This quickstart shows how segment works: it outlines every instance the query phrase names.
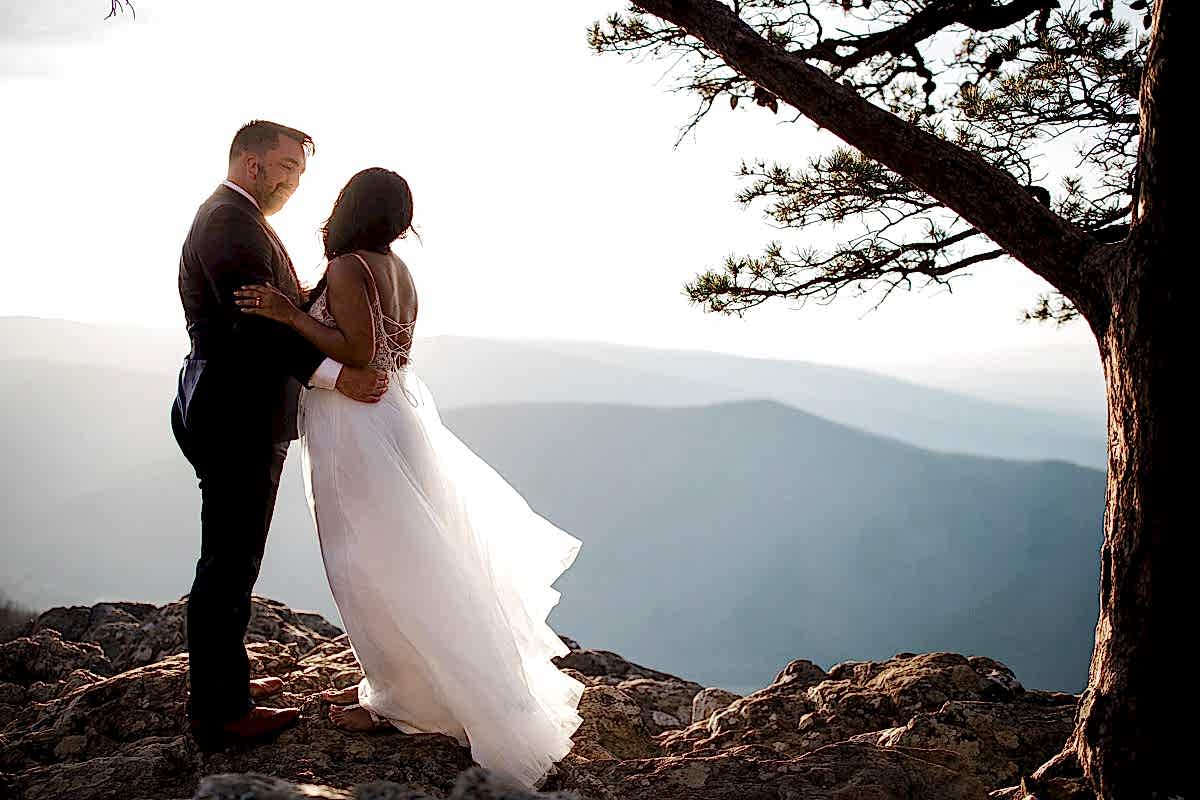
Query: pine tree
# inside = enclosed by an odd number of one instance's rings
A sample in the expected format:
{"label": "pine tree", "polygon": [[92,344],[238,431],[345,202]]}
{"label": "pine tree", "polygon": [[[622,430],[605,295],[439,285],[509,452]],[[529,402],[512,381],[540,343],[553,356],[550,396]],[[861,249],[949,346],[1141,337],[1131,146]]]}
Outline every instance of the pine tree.
{"label": "pine tree", "polygon": [[[685,134],[721,103],[752,113],[793,114],[835,134],[847,145],[797,166],[746,160],[740,202],[761,206],[769,218],[795,236],[828,223],[852,224],[856,233],[828,251],[770,242],[760,254],[729,257],[721,269],[704,271],[686,286],[690,299],[712,311],[738,315],[770,299],[829,301],[847,292],[873,292],[881,303],[896,290],[953,281],[984,261],[1028,268],[1055,288],[1026,312],[1030,318],[1087,324],[1095,335],[1107,384],[1109,457],[1099,616],[1090,674],[1071,741],[1033,779],[1083,773],[1104,800],[1194,795],[1184,731],[1196,717],[1186,675],[1175,674],[1194,616],[1195,529],[1186,487],[1189,418],[1183,408],[1193,335],[1184,319],[1193,280],[1178,234],[1189,202],[1183,146],[1185,118],[1183,32],[1193,27],[1195,5],[1174,0],[1081,0],[1063,9],[1056,0],[678,0],[642,0],[592,27],[589,40],[595,50],[663,59],[700,102]],[[1046,155],[1065,142],[1075,146],[1079,159],[1067,172],[1046,176]]]}

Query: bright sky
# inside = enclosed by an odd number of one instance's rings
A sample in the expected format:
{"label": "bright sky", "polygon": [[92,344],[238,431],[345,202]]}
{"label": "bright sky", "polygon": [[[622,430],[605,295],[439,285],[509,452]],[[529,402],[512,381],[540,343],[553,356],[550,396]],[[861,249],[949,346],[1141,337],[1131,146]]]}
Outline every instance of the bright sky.
{"label": "bright sky", "polygon": [[880,312],[850,298],[829,308],[763,307],[740,320],[703,313],[682,298],[682,283],[732,252],[753,252],[776,235],[757,211],[735,205],[739,160],[759,156],[799,163],[828,148],[832,138],[756,107],[717,111],[676,150],[672,145],[694,105],[693,97],[668,93],[667,65],[592,54],[585,42],[590,22],[622,8],[620,0],[438,3],[282,0],[179,2],[136,0],[137,14],[103,22],[109,0],[0,0],[0,171],[5,268],[0,313],[178,328],[183,322],[175,286],[179,248],[195,209],[224,175],[229,139],[243,122],[262,117],[305,129],[316,139],[317,153],[291,203],[272,220],[303,276],[311,278],[321,265],[317,229],[347,177],[365,166],[387,166],[408,177],[415,196],[416,219],[423,241],[401,241],[396,249],[412,268],[422,297],[419,333],[531,339],[585,339],[880,367],[908,364],[969,365],[1026,353],[1035,361],[1091,370],[1095,356],[1084,325],[1058,330],[1016,321],[1045,285],[1015,263],[986,264],[953,291],[892,298]]}

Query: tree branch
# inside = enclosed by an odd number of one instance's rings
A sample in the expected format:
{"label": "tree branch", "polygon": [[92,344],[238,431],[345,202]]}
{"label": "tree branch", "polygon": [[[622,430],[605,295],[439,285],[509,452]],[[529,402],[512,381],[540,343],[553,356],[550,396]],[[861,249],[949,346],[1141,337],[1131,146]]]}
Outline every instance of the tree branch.
{"label": "tree branch", "polygon": [[[930,38],[951,25],[959,24],[980,32],[995,30],[1013,25],[1036,11],[1047,10],[1058,7],[1058,0],[1019,0],[1000,6],[978,0],[953,0],[949,2],[931,4],[893,28],[853,39],[825,40],[813,47],[795,54],[803,58],[818,58],[845,68],[884,54],[897,54],[915,50],[915,44]],[[847,56],[840,55],[837,48],[851,46],[855,51]]]}
{"label": "tree branch", "polygon": [[105,18],[105,20],[110,19],[120,14],[123,14],[127,8],[136,20],[136,10],[131,0],[111,0],[110,12]]}
{"label": "tree branch", "polygon": [[761,257],[728,257],[721,272],[711,270],[700,275],[684,289],[690,300],[714,312],[740,314],[772,298],[829,303],[846,290],[854,290],[861,296],[881,286],[884,291],[875,306],[881,305],[897,288],[913,289],[915,279],[923,285],[949,286],[951,278],[970,266],[1007,256],[1002,249],[990,249],[952,260],[950,254],[958,246],[981,236],[980,231],[969,228],[953,234],[930,222],[927,240],[895,243],[877,232],[844,245],[825,256],[813,250],[799,250],[791,257],[785,255],[779,242],[770,243]]}
{"label": "tree branch", "polygon": [[1100,277],[1087,268],[1089,252],[1100,244],[1085,232],[1047,209],[1009,176],[977,156],[878,107],[805,62],[801,57],[771,44],[719,0],[638,0],[634,5],[672,23],[719,55],[728,65],[875,160],[879,161],[946,205],[1083,309],[1104,305]]}

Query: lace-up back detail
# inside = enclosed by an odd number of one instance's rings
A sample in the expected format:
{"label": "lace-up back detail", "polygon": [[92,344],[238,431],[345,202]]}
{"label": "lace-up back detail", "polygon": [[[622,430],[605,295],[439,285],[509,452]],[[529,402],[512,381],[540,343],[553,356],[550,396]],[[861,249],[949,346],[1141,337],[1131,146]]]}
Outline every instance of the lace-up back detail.
{"label": "lace-up back detail", "polygon": [[[400,322],[384,314],[378,289],[372,271],[367,261],[356,253],[352,253],[361,263],[367,277],[375,319],[376,343],[375,354],[368,366],[390,372],[402,370],[409,365],[411,345],[416,321]],[[309,308],[309,314],[322,323],[336,328],[336,321],[328,309],[328,290],[326,287]]]}

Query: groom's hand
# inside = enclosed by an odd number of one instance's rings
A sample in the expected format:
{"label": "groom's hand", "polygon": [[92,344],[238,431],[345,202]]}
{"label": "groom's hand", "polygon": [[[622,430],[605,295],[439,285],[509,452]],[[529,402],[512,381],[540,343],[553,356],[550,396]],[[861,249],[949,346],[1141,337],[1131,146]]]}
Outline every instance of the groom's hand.
{"label": "groom's hand", "polygon": [[353,400],[366,403],[376,403],[381,400],[388,386],[388,373],[379,370],[368,368],[359,368],[348,366],[343,366],[336,381],[336,388],[339,392]]}

